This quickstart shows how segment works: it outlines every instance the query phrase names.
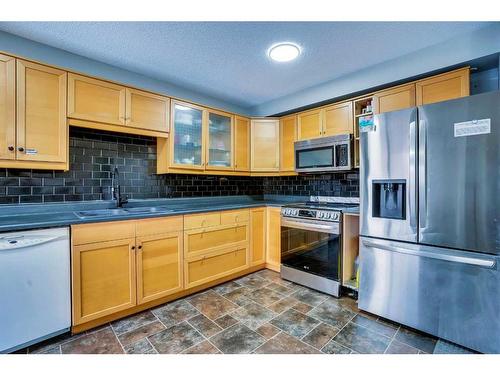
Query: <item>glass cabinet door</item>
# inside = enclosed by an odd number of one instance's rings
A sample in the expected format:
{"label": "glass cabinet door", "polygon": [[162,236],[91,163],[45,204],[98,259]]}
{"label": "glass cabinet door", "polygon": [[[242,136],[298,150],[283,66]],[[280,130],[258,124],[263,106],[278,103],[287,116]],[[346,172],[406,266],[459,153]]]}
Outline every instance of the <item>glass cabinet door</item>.
{"label": "glass cabinet door", "polygon": [[181,166],[185,168],[201,168],[204,166],[203,143],[203,109],[181,103],[173,103],[173,109],[172,138],[171,143],[172,147],[171,156],[173,166]]}
{"label": "glass cabinet door", "polygon": [[233,129],[232,120],[231,116],[219,113],[209,112],[208,117],[208,137],[207,168],[214,169],[231,169],[233,165],[232,159],[233,139],[232,133]]}

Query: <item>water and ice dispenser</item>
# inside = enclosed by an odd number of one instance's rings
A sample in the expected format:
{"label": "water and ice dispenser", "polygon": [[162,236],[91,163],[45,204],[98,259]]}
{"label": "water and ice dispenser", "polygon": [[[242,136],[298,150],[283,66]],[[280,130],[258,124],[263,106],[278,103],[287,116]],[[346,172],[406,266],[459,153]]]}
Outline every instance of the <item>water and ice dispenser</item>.
{"label": "water and ice dispenser", "polygon": [[374,180],[372,183],[373,210],[372,215],[373,217],[406,220],[405,198],[406,190],[406,180],[390,179],[392,180]]}

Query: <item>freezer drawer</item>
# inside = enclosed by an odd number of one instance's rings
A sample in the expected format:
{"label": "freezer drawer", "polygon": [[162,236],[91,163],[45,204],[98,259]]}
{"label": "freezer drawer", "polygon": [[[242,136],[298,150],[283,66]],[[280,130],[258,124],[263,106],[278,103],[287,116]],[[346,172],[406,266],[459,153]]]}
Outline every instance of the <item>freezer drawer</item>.
{"label": "freezer drawer", "polygon": [[498,268],[499,257],[434,247],[361,237],[360,246],[361,271],[359,297],[359,308],[372,313],[484,353],[500,353],[500,272]]}

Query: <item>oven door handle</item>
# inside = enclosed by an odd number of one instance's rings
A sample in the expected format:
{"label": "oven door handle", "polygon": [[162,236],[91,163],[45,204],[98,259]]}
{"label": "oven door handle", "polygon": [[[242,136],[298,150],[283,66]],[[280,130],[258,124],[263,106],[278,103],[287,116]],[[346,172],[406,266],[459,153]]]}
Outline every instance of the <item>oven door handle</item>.
{"label": "oven door handle", "polygon": [[318,224],[299,222],[283,219],[281,220],[281,226],[284,226],[299,229],[307,229],[327,233],[339,234],[339,228],[337,223],[328,225],[329,224]]}

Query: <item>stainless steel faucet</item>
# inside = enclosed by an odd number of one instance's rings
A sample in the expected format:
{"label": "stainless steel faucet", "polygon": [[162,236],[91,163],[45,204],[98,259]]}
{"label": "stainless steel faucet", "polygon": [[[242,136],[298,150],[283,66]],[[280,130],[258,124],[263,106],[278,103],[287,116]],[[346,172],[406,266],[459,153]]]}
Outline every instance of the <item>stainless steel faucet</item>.
{"label": "stainless steel faucet", "polygon": [[121,187],[119,177],[119,172],[117,167],[115,166],[114,170],[112,174],[112,195],[114,200],[116,200],[116,207],[121,208],[124,204],[128,203],[128,199],[126,195],[122,196],[121,191]]}

